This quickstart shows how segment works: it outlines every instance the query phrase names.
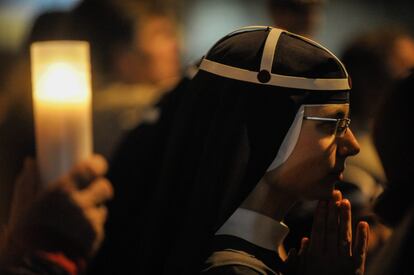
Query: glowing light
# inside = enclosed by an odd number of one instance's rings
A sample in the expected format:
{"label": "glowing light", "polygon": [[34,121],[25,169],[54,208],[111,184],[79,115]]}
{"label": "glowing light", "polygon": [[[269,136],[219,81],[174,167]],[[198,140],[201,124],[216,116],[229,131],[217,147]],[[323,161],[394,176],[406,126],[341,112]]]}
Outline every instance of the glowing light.
{"label": "glowing light", "polygon": [[47,67],[44,72],[40,74],[38,85],[37,97],[42,100],[60,102],[77,102],[87,100],[88,93],[86,88],[88,87],[85,75],[75,69],[74,67],[64,63],[55,63]]}
{"label": "glowing light", "polygon": [[35,119],[36,141],[38,160],[42,180],[44,184],[50,183],[70,170],[73,165],[88,158],[92,154],[91,89],[89,46],[87,42],[75,41],[52,41],[50,42],[39,42],[32,44],[31,49],[34,114]]}

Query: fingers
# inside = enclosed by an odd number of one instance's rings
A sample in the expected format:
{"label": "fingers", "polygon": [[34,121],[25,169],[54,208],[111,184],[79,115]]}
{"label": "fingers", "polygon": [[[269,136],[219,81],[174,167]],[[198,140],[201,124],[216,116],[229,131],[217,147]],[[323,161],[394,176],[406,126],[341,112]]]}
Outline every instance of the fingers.
{"label": "fingers", "polygon": [[332,193],[332,200],[336,202],[341,201],[342,199],[342,193],[338,190],[334,190]]}
{"label": "fingers", "polygon": [[338,207],[337,203],[342,199],[342,195],[340,191],[334,190],[332,194],[332,199],[329,201],[320,201],[316,210],[314,218],[309,246],[309,250],[312,253],[318,253],[322,254],[327,252],[330,253],[337,253],[338,227]]}
{"label": "fingers", "polygon": [[91,155],[93,156],[82,164],[79,165],[82,166],[86,166],[86,167],[92,175],[96,177],[99,176],[103,175],[107,172],[108,166],[107,162],[103,156],[99,155]]}
{"label": "fingers", "polygon": [[310,242],[309,238],[305,237],[303,239],[302,237],[300,249],[298,253],[298,255],[304,255],[304,252],[305,254],[309,246]]}
{"label": "fingers", "polygon": [[356,238],[353,253],[353,259],[357,270],[357,274],[364,274],[365,264],[366,260],[367,248],[369,236],[369,226],[367,222],[363,221],[358,223],[356,231]]}
{"label": "fingers", "polygon": [[94,227],[96,233],[100,234],[104,233],[103,232],[104,227],[103,227],[107,217],[107,209],[104,205],[99,207],[93,208],[88,209],[85,213],[85,214],[93,227]]}
{"label": "fingers", "polygon": [[317,208],[315,212],[312,228],[311,235],[311,237],[309,245],[309,250],[311,253],[318,254],[322,254],[324,248],[325,238],[326,219],[327,215],[328,207],[328,202],[326,201],[319,201]]}
{"label": "fingers", "polygon": [[97,205],[102,204],[108,200],[112,199],[114,192],[112,186],[108,180],[104,178],[99,178],[91,183],[88,187],[82,190],[76,194],[76,199],[82,206],[87,207],[93,206]]}
{"label": "fingers", "polygon": [[340,206],[340,215],[339,236],[338,249],[339,255],[347,256],[351,256],[352,234],[352,225],[351,206],[350,202],[346,199],[345,199],[341,201]]}
{"label": "fingers", "polygon": [[106,160],[102,156],[98,155],[93,155],[92,157],[77,165],[73,168],[69,174],[69,177],[73,180],[77,187],[81,189],[86,187],[94,179],[105,174],[107,172],[108,166]]}
{"label": "fingers", "polygon": [[102,177],[95,180],[88,186],[80,191],[76,190],[70,193],[72,198],[79,208],[80,207],[85,215],[88,222],[93,228],[96,234],[95,238],[91,252],[94,253],[96,252],[103,240],[104,234],[104,224],[107,218],[107,208],[102,204],[112,198],[114,192],[112,186],[108,180]]}
{"label": "fingers", "polygon": [[335,190],[331,199],[328,204],[328,209],[326,227],[326,253],[329,253],[331,255],[336,255],[338,252],[338,240],[339,218],[339,202],[342,197],[341,191]]}

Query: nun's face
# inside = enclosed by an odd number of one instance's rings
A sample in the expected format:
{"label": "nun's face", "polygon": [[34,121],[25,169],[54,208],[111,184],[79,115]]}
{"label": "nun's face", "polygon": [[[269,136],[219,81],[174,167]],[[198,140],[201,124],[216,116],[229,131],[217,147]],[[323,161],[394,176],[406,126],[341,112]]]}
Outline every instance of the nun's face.
{"label": "nun's face", "polygon": [[[278,189],[293,197],[304,199],[330,199],[336,181],[342,179],[345,166],[345,159],[349,156],[356,155],[359,151],[359,146],[351,130],[349,128],[343,136],[339,136],[335,135],[336,122],[312,120],[303,120],[302,128],[296,145],[292,153],[285,163],[275,170],[268,172],[266,178],[276,185]],[[305,116],[325,118],[347,118],[349,113],[349,104],[329,104],[331,105],[307,106],[305,109]]]}

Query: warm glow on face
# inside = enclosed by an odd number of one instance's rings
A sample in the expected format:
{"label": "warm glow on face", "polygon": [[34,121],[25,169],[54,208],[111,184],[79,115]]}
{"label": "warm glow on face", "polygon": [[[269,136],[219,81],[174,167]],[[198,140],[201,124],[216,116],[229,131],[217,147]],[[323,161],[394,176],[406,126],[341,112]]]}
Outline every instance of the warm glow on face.
{"label": "warm glow on face", "polygon": [[44,71],[40,72],[36,92],[36,97],[42,101],[65,102],[78,102],[87,100],[88,95],[87,88],[88,86],[86,76],[81,72],[77,71],[75,67],[61,62],[58,62],[45,67]]}

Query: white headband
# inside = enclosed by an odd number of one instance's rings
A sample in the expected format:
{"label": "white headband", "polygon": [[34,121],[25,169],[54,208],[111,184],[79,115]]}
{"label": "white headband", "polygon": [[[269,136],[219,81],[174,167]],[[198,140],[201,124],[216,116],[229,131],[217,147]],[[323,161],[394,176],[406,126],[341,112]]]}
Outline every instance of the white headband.
{"label": "white headband", "polygon": [[[212,61],[204,58],[200,64],[199,69],[227,78],[259,84],[283,87],[290,88],[312,90],[330,90],[349,90],[350,86],[347,73],[345,68],[338,58],[326,48],[315,42],[306,38],[280,29],[269,27],[246,27],[231,33],[233,34],[242,31],[251,31],[261,29],[270,29],[270,32],[266,40],[259,72],[239,68]],[[286,33],[299,38],[320,48],[326,51],[333,56],[343,69],[347,77],[346,78],[332,79],[309,78],[281,75],[271,73],[276,48],[279,38],[282,33]]]}

